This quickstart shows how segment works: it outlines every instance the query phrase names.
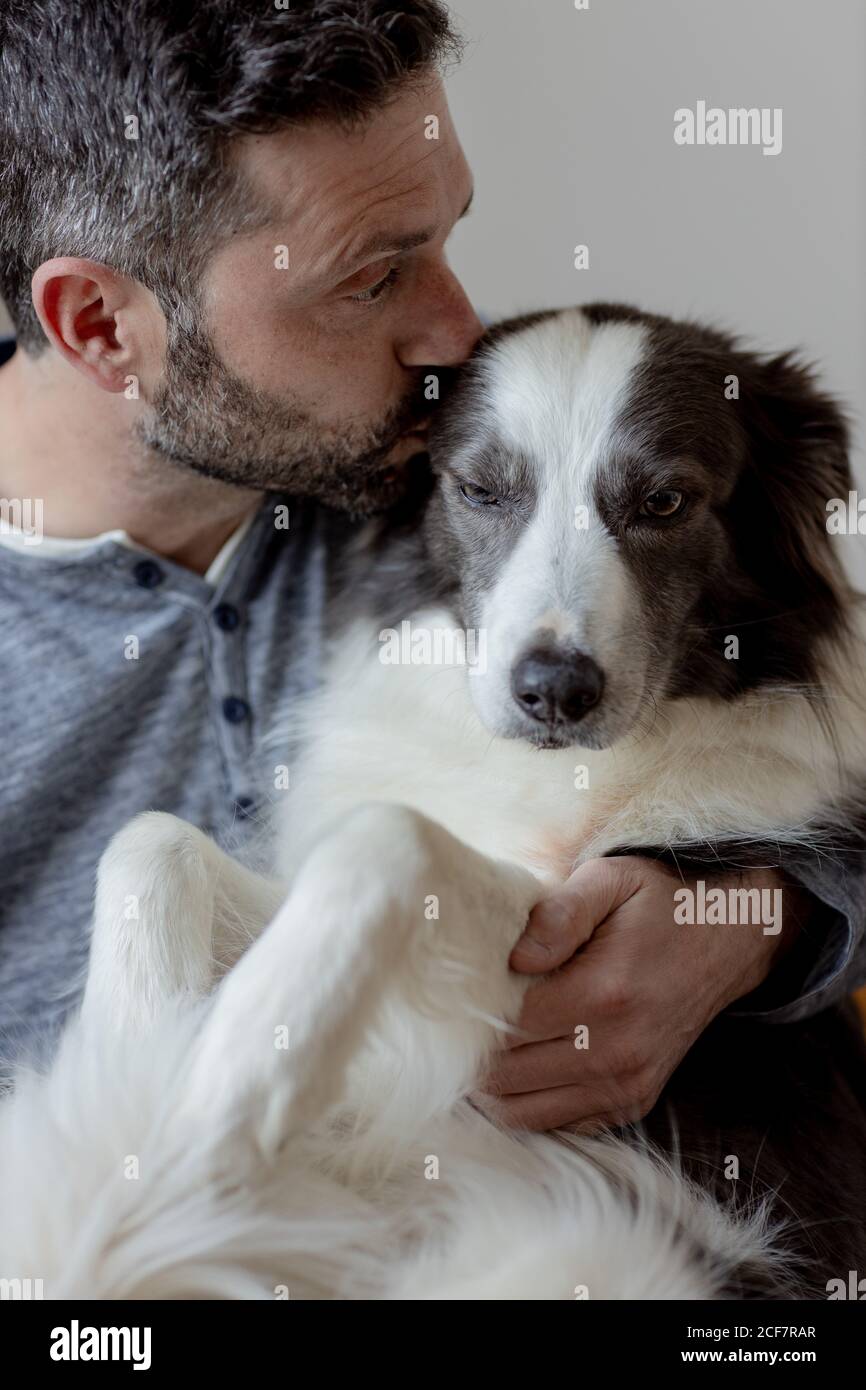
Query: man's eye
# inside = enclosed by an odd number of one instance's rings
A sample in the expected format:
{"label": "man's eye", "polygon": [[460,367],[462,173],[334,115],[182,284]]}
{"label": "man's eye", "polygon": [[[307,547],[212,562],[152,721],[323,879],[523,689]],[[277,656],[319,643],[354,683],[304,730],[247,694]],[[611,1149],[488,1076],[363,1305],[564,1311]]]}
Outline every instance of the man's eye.
{"label": "man's eye", "polygon": [[349,296],[352,301],[358,303],[372,303],[382,296],[397,280],[399,273],[399,267],[393,265],[388,271],[378,282],[362,291]]}
{"label": "man's eye", "polygon": [[462,483],[460,487],[460,492],[469,503],[476,506],[500,506],[500,500],[497,496],[471,483]]}
{"label": "man's eye", "polygon": [[684,494],[676,490],[660,490],[646,496],[639,509],[641,515],[663,518],[670,518],[677,514],[683,509],[686,500]]}

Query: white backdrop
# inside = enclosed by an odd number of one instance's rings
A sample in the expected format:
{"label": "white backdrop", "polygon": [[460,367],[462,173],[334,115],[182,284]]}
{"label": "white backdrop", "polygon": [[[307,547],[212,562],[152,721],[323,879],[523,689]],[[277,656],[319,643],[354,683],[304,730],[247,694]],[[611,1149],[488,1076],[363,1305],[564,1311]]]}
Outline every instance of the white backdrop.
{"label": "white backdrop", "polygon": [[[477,181],[476,208],[454,235],[451,260],[479,309],[492,316],[601,298],[623,300],[657,311],[708,318],[766,348],[802,347],[856,416],[855,465],[866,493],[862,415],[866,359],[866,0],[594,0],[580,12],[572,0],[455,0],[452,9],[470,43],[463,64],[448,79],[451,108]],[[782,151],[766,157],[757,146],[677,146],[673,140],[674,111],[704,99],[708,106],[782,108]],[[842,544],[862,587],[866,585],[866,537],[846,537]],[[579,242],[589,247],[589,269],[575,271],[573,249]]]}

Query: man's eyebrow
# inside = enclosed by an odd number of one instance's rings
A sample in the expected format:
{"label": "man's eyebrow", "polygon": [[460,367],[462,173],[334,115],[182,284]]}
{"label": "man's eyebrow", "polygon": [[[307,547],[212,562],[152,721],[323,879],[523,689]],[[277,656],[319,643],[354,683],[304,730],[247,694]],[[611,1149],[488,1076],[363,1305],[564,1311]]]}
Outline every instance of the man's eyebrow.
{"label": "man's eyebrow", "polygon": [[[352,265],[359,268],[371,256],[402,253],[424,244],[432,239],[438,229],[434,226],[401,236],[380,232],[361,245],[352,258]],[[474,187],[458,219],[464,218],[470,210],[474,196]]]}

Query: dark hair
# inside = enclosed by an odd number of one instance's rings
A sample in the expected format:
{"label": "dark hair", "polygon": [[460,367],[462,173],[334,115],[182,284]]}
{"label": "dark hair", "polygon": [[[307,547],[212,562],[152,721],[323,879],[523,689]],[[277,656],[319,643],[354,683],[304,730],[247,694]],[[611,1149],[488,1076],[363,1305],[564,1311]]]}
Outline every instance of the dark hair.
{"label": "dark hair", "polygon": [[352,126],[371,114],[407,82],[459,55],[459,44],[441,0],[292,0],[285,9],[270,0],[66,0],[57,6],[30,0],[3,0],[0,15],[0,292],[15,323],[20,343],[30,352],[39,352],[46,342],[31,301],[30,282],[36,266],[55,255],[78,255],[106,263],[150,287],[169,316],[188,315],[205,261],[228,234],[261,221],[262,213],[227,158],[231,137],[320,120]]}

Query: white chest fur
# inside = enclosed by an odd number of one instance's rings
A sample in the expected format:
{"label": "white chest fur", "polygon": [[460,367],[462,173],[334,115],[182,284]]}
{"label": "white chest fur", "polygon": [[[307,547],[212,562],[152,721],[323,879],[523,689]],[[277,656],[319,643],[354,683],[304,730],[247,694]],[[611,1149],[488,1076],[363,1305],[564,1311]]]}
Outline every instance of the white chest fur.
{"label": "white chest fur", "polygon": [[[795,692],[757,692],[730,703],[701,698],[673,701],[660,708],[654,723],[609,749],[538,750],[520,741],[491,737],[475,713],[468,690],[472,677],[463,665],[382,665],[376,634],[361,622],[339,640],[324,687],[303,715],[291,793],[278,821],[279,871],[292,871],[327,824],[360,803],[382,801],[408,805],[433,818],[476,849],[525,866],[545,880],[565,877],[577,861],[623,846],[643,847],[727,838],[813,843],[818,815],[828,827],[839,812],[847,781],[866,767],[866,740],[853,703],[837,688],[830,693],[836,746],[806,698]],[[418,617],[431,628],[449,623],[448,615],[432,611]]]}

